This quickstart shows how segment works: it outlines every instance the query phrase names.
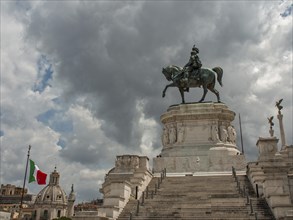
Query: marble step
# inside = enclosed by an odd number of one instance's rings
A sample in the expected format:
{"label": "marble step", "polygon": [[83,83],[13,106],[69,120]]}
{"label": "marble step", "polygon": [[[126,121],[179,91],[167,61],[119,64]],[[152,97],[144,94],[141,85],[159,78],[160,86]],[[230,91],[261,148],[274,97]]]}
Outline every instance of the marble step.
{"label": "marble step", "polygon": [[[137,217],[135,213],[137,205],[137,201],[132,201],[128,203],[120,215],[119,220],[128,219],[131,211],[132,213],[132,220],[139,219],[160,219],[180,219],[184,220],[195,219],[207,219],[220,220],[241,219],[246,220],[255,219],[254,215],[250,215],[250,205],[246,205],[246,197],[243,197],[238,191],[236,182],[232,176],[219,176],[213,177],[209,176],[205,177],[193,176],[183,176],[181,177],[170,177],[164,178],[156,195],[155,193],[151,199],[151,191],[154,190],[159,178],[153,178],[148,187],[149,197],[144,200],[144,205],[139,207],[139,213]],[[266,202],[256,198],[252,187],[249,183],[247,177],[243,175],[244,176],[237,176],[241,186],[245,185],[250,195],[254,211],[258,213],[258,220],[264,220],[273,219],[268,209]]]}

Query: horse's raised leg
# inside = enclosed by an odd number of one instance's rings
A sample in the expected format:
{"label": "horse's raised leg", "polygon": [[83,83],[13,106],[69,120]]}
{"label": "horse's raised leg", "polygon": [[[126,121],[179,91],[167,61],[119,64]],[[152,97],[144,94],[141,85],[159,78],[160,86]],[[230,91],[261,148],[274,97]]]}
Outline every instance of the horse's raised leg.
{"label": "horse's raised leg", "polygon": [[163,91],[162,96],[163,97],[165,97],[166,90],[169,88],[167,87],[174,86],[176,85],[173,83],[170,84],[166,85]]}
{"label": "horse's raised leg", "polygon": [[203,102],[207,93],[208,90],[206,85],[203,85],[203,95],[201,99],[200,98],[199,102]]}
{"label": "horse's raised leg", "polygon": [[220,97],[219,92],[212,86],[210,86],[207,88],[217,96],[217,100],[219,104],[221,101],[220,102]]}
{"label": "horse's raised leg", "polygon": [[185,103],[184,94],[184,89],[180,87],[177,89],[179,89],[181,96],[183,105]]}

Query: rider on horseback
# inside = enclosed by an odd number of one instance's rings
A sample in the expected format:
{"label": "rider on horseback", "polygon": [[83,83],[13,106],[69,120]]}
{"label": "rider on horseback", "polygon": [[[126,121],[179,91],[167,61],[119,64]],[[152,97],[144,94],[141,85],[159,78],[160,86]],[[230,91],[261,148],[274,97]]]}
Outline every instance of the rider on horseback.
{"label": "rider on horseback", "polygon": [[200,80],[200,76],[199,75],[200,69],[202,65],[200,60],[198,56],[196,55],[199,53],[199,49],[195,47],[195,44],[192,49],[190,58],[188,63],[184,66],[182,71],[184,74],[184,81],[188,82],[190,76],[195,79],[199,81]]}

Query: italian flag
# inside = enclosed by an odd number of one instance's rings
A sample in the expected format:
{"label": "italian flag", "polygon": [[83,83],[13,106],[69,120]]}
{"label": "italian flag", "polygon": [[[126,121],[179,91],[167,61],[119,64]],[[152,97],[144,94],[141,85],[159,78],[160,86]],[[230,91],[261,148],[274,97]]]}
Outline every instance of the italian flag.
{"label": "italian flag", "polygon": [[41,185],[46,185],[46,180],[47,174],[42,172],[34,162],[33,160],[30,160],[30,170],[29,183],[37,181],[38,184]]}

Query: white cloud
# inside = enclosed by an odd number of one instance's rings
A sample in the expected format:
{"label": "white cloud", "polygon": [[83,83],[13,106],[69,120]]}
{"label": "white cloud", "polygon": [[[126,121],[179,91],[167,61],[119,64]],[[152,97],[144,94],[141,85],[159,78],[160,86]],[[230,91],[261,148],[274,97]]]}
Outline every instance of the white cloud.
{"label": "white cloud", "polygon": [[270,89],[270,87],[274,85],[279,83],[282,79],[280,75],[277,74],[267,73],[260,77],[259,77],[255,83],[254,87],[256,92],[259,91],[266,91]]}
{"label": "white cloud", "polygon": [[159,149],[154,149],[158,146],[153,146],[158,142],[157,139],[160,139],[160,134],[156,134],[158,125],[156,121],[154,119],[150,118],[146,118],[144,112],[143,114],[144,105],[143,101],[139,101],[141,102],[138,102],[136,107],[139,113],[140,113],[140,117],[138,123],[138,125],[139,129],[143,131],[143,133],[141,137],[140,145],[141,153],[142,155],[146,155],[151,158],[152,158],[159,154]]}

